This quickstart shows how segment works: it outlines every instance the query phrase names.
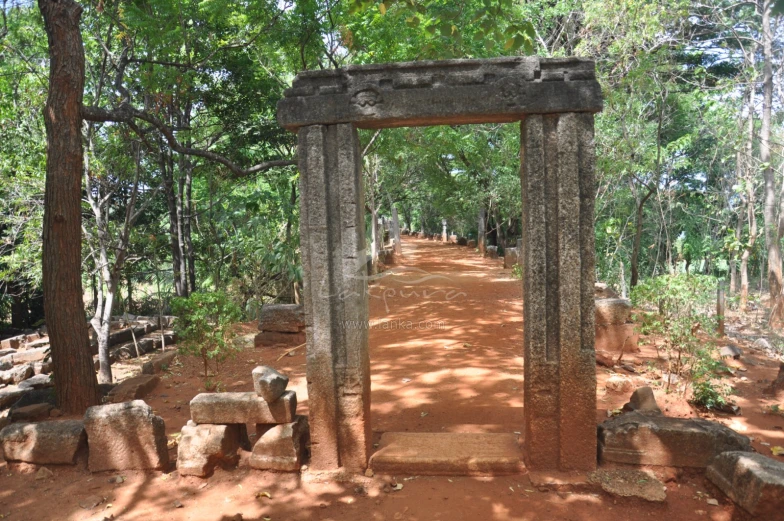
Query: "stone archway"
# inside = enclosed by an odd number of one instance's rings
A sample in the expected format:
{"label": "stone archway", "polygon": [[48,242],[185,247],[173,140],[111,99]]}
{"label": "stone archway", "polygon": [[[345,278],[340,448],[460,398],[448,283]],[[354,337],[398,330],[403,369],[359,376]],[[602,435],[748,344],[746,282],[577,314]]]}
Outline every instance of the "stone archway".
{"label": "stone archway", "polygon": [[313,469],[324,470],[343,468],[354,471],[366,468],[371,446],[368,329],[344,327],[368,319],[363,190],[357,129],[521,121],[521,176],[523,204],[522,252],[524,311],[524,453],[527,467],[542,470],[590,470],[596,468],[596,391],[594,341],[594,171],[593,114],[602,109],[602,97],[592,61],[574,58],[548,59],[514,57],[485,60],[458,60],[370,65],[300,73],[277,107],[279,123],[286,129],[297,132],[301,198],[300,230],[304,280],[308,386]]}

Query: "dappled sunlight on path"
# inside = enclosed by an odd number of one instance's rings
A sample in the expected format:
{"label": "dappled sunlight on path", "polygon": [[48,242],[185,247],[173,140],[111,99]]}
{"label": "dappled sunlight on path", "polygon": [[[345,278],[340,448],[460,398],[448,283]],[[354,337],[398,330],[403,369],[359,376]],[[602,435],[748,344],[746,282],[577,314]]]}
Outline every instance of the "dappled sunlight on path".
{"label": "dappled sunlight on path", "polygon": [[378,279],[370,288],[372,403],[373,431],[474,432],[519,432],[522,428],[523,359],[522,354],[522,291],[520,281],[511,277],[511,270],[504,270],[502,261],[482,258],[474,249],[432,241],[407,237],[403,240],[403,257],[397,259],[391,274]]}

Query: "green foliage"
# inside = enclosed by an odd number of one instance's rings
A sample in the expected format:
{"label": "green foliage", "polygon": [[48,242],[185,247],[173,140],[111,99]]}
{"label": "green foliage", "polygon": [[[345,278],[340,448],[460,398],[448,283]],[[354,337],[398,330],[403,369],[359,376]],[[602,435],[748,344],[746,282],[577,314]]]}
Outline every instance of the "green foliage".
{"label": "green foliage", "polygon": [[172,303],[172,311],[178,318],[175,324],[175,329],[179,339],[179,351],[183,354],[200,357],[203,363],[205,380],[209,378],[209,362],[214,362],[217,371],[219,363],[225,360],[236,349],[230,340],[233,336],[234,326],[241,318],[241,309],[224,293],[218,292],[192,293],[189,298],[173,298]]}
{"label": "green foliage", "polygon": [[[632,300],[635,305],[646,310],[636,316],[641,333],[661,337],[664,343],[656,349],[662,348],[667,362],[667,373],[688,379],[692,387],[692,402],[696,405],[708,408],[717,408],[727,403],[727,397],[732,391],[731,387],[716,380],[715,376],[727,368],[719,358],[716,346],[705,337],[715,329],[716,320],[711,308],[715,306],[716,292],[716,279],[708,276],[679,274],[675,276],[662,276],[648,279],[633,289]],[[672,382],[665,377],[668,390]]]}
{"label": "green foliage", "polygon": [[683,317],[693,318],[701,323],[708,320],[711,308],[715,308],[717,281],[713,276],[678,274],[653,277],[645,280],[632,290],[631,297],[634,306],[646,309],[654,308],[658,310],[658,314],[669,320]]}

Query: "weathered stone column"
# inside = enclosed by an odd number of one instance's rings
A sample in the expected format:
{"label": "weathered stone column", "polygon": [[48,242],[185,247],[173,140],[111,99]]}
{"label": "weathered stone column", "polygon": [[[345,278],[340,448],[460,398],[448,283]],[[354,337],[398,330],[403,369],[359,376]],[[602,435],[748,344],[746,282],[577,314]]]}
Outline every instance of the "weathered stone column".
{"label": "weathered stone column", "polygon": [[364,200],[361,173],[361,161],[357,131],[351,124],[303,126],[298,132],[298,150],[300,177],[300,236],[304,283],[303,294],[306,328],[308,399],[312,450],[311,467],[315,469],[336,469],[342,467],[354,471],[366,468],[371,440],[370,421],[370,380],[368,342],[368,311],[365,251]]}
{"label": "weathered stone column", "polygon": [[565,113],[548,115],[529,115],[521,123],[521,165],[523,232],[521,261],[523,272],[525,383],[524,390],[525,445],[526,463],[530,469],[593,470],[596,466],[597,453],[596,390],[594,340],[594,233],[593,228],[595,155],[593,137],[593,113]]}

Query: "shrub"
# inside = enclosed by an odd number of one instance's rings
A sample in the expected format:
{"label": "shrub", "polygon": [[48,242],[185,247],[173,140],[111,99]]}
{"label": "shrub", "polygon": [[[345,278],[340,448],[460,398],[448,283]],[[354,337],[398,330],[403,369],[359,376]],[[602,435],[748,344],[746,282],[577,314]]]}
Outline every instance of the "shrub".
{"label": "shrub", "polygon": [[217,372],[218,364],[227,358],[236,349],[230,341],[233,335],[233,325],[241,319],[241,309],[223,292],[210,292],[208,293],[193,293],[187,298],[174,298],[171,304],[173,312],[178,318],[175,324],[175,329],[179,339],[179,351],[184,354],[198,356],[203,360],[205,379],[209,377],[209,361],[215,362]]}
{"label": "shrub", "polygon": [[[661,276],[645,280],[632,290],[631,298],[635,307],[644,310],[635,317],[641,333],[661,335],[664,341],[662,345],[656,345],[657,351],[662,347],[666,355],[668,373],[686,378],[692,386],[693,393],[692,404],[709,408],[717,408],[725,405],[732,388],[725,384],[716,383],[713,377],[725,365],[718,359],[716,346],[702,336],[698,336],[698,332],[708,333],[716,329],[715,304],[717,281],[711,276],[679,274]],[[667,378],[667,390],[671,384],[671,379]]]}

